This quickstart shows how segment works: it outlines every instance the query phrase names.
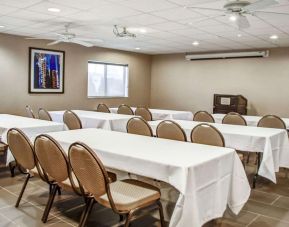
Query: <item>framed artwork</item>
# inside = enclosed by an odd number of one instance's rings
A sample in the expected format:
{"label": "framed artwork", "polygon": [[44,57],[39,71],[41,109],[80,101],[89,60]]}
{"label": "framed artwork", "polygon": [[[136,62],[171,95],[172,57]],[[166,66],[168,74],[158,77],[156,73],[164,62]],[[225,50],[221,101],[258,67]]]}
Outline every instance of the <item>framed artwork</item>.
{"label": "framed artwork", "polygon": [[41,49],[30,47],[29,50],[29,93],[64,93],[64,73],[65,51],[58,51],[45,49]]}

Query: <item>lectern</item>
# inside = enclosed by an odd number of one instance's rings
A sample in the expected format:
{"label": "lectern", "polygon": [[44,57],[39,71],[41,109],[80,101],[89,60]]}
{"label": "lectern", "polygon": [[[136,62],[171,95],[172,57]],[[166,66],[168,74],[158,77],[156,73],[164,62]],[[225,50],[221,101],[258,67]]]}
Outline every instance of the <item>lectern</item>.
{"label": "lectern", "polygon": [[244,96],[240,95],[236,95],[220,94],[214,94],[214,104],[213,113],[221,113],[226,114],[230,112],[236,112],[242,115],[247,115],[247,100]]}

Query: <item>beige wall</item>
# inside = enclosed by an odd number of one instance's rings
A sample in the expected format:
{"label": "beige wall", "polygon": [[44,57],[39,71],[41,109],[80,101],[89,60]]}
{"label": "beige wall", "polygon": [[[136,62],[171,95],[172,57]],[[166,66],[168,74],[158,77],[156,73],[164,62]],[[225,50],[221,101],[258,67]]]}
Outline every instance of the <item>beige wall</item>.
{"label": "beige wall", "polygon": [[226,60],[185,61],[184,54],[154,56],[152,63],[151,88],[151,106],[155,107],[173,109],[181,109],[194,111],[205,110],[212,112],[213,106],[213,94],[217,93],[230,94],[243,94],[249,101],[249,114],[265,114],[272,113],[289,118],[289,48],[279,49],[272,49],[269,58],[234,59]]}
{"label": "beige wall", "polygon": [[[132,105],[148,105],[150,100],[150,85],[151,63],[151,56],[115,50],[93,47],[95,48],[88,48],[72,44],[63,44],[55,46],[49,49],[65,50],[65,94],[28,94],[28,65],[29,47],[47,48],[46,44],[48,41],[25,40],[24,37],[13,36],[0,33],[0,79],[1,83],[0,96],[1,103],[0,106],[0,113],[8,113],[25,115],[24,107],[28,104],[35,110],[42,107],[52,110],[69,109],[93,109],[100,101],[115,106],[124,103]],[[94,60],[129,64],[129,98],[115,99],[87,99],[87,60]]]}

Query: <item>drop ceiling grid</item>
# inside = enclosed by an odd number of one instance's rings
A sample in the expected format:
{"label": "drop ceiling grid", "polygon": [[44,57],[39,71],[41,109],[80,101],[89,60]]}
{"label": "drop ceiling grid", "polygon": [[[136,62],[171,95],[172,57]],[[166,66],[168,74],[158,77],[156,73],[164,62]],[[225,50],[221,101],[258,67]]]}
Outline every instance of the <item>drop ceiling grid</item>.
{"label": "drop ceiling grid", "polygon": [[[222,0],[112,0],[64,0],[60,1],[56,0],[0,0],[0,25],[4,25],[6,28],[0,28],[0,32],[25,36],[35,36],[50,39],[55,38],[54,33],[63,32],[65,23],[72,22],[71,31],[84,38],[102,38],[104,42],[96,45],[106,47],[146,53],[172,53],[202,51],[227,50],[285,46],[289,46],[289,20],[284,20],[285,16],[265,16],[261,19],[257,18],[249,18],[253,26],[247,30],[240,31],[226,18],[217,17],[196,23],[196,21],[202,18],[210,18],[214,13],[207,11],[198,11],[186,8],[185,6],[192,5],[196,6],[221,9],[226,1]],[[112,26],[115,24],[120,24],[125,26],[146,28],[148,33],[142,34],[137,34],[137,40],[119,40],[115,38],[112,32]],[[280,0],[280,5],[268,8],[266,11],[285,13],[289,13],[289,0]],[[48,7],[60,8],[62,12],[58,14],[47,12]],[[280,37],[280,42],[270,40],[269,36],[274,33]],[[191,44],[195,40],[200,41],[200,46],[196,47]],[[136,47],[141,47],[141,50],[135,50]],[[242,34],[242,37],[237,37],[237,34]]]}

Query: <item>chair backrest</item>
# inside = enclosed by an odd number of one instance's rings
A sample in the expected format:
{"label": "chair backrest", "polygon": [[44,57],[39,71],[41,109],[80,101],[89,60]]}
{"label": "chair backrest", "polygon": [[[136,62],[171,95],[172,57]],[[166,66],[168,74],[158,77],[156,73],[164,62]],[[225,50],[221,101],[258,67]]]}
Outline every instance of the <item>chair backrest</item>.
{"label": "chair backrest", "polygon": [[52,118],[48,111],[44,110],[46,109],[40,108],[38,112],[38,115],[39,119],[48,121],[52,121]]}
{"label": "chair backrest", "polygon": [[257,126],[260,127],[274,128],[281,129],[286,129],[286,125],[284,121],[279,117],[274,115],[267,115],[263,117],[262,117],[259,121]]}
{"label": "chair backrest", "polygon": [[187,141],[186,135],[184,131],[176,122],[169,120],[165,120],[161,122],[160,122],[156,130],[157,137],[162,138],[175,140],[182,141]]}
{"label": "chair backrest", "polygon": [[139,117],[134,117],[130,119],[127,124],[127,132],[132,134],[136,134],[146,136],[153,136],[153,133],[151,128],[149,124],[143,119]]}
{"label": "chair backrest", "polygon": [[40,135],[36,137],[34,144],[35,153],[40,164],[43,169],[47,175],[58,183],[60,183],[64,181],[68,178],[70,174],[69,170],[68,161],[66,156],[60,145],[51,137],[47,135]]}
{"label": "chair backrest", "polygon": [[20,129],[12,128],[7,132],[7,140],[9,148],[13,155],[17,163],[25,169],[30,170],[31,170],[36,167],[36,162],[34,153],[33,146],[30,141],[27,137]]}
{"label": "chair backrest", "polygon": [[79,142],[71,144],[69,150],[68,157],[70,165],[78,181],[85,191],[93,195],[96,200],[101,196],[106,193],[111,197],[110,193],[108,193],[109,189],[109,178],[104,166],[93,150],[86,145]]}
{"label": "chair backrest", "polygon": [[191,133],[191,141],[194,143],[204,144],[207,145],[224,147],[225,145],[225,141],[220,131],[213,126],[205,123],[203,123],[194,127]]}
{"label": "chair backrest", "polygon": [[110,113],[110,111],[107,105],[102,103],[100,103],[97,107],[97,112]]}
{"label": "chair backrest", "polygon": [[231,112],[227,114],[226,114],[222,121],[223,124],[241,125],[247,125],[247,123],[243,116],[242,117],[239,113]]}
{"label": "chair backrest", "polygon": [[32,108],[28,105],[27,104],[25,108],[26,110],[27,116],[31,118],[36,118],[34,113],[33,112]]}
{"label": "chair backrest", "polygon": [[212,115],[206,111],[199,111],[195,113],[194,116],[193,121],[206,122],[214,123],[215,121]]}
{"label": "chair backrest", "polygon": [[117,112],[118,114],[133,115],[134,115],[134,113],[130,106],[126,105],[127,104],[123,104],[119,106]]}
{"label": "chair backrest", "polygon": [[69,130],[80,129],[82,128],[82,124],[81,121],[77,115],[77,114],[72,111],[68,110],[66,112],[65,110],[63,117],[63,121],[69,129]]}
{"label": "chair backrest", "polygon": [[148,121],[152,121],[152,115],[149,109],[145,107],[137,107],[135,111],[135,115],[141,116],[144,120]]}

